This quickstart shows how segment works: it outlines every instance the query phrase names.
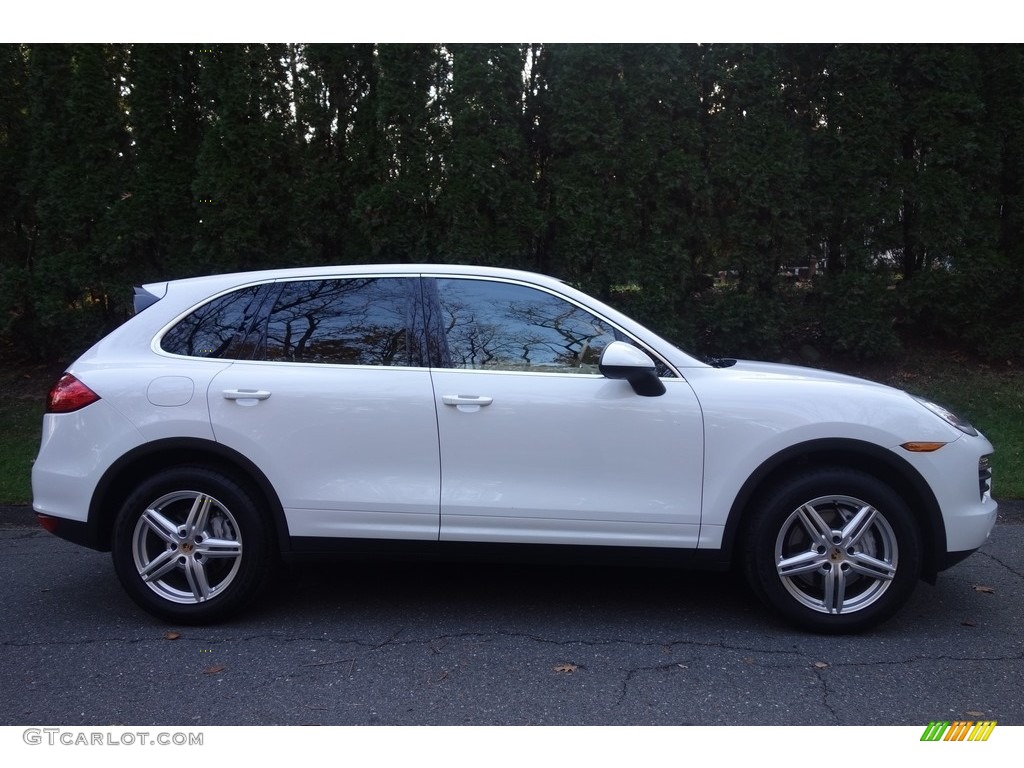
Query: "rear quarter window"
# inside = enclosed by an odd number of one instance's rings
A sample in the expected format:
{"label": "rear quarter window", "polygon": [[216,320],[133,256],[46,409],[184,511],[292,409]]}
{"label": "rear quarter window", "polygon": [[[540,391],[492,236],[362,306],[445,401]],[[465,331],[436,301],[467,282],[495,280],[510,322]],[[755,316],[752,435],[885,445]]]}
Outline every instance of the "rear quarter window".
{"label": "rear quarter window", "polygon": [[247,342],[270,286],[250,286],[221,296],[197,308],[173,326],[161,339],[160,346],[163,351],[177,355],[205,358],[235,358],[244,356],[253,343]]}

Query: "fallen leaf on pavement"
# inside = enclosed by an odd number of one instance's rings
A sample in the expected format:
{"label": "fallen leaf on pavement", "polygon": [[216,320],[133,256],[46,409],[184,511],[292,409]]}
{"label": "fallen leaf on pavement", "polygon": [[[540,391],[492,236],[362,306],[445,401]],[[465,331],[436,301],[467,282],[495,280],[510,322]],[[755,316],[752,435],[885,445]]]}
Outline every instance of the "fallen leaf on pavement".
{"label": "fallen leaf on pavement", "polygon": [[203,673],[209,675],[217,674],[221,672],[225,669],[224,665],[214,665],[203,670]]}
{"label": "fallen leaf on pavement", "polygon": [[563,663],[555,666],[554,671],[561,673],[572,673],[578,670],[578,666],[571,663]]}
{"label": "fallen leaf on pavement", "polygon": [[176,640],[180,638],[181,634],[176,631],[168,631],[163,634],[164,639],[169,640]]}

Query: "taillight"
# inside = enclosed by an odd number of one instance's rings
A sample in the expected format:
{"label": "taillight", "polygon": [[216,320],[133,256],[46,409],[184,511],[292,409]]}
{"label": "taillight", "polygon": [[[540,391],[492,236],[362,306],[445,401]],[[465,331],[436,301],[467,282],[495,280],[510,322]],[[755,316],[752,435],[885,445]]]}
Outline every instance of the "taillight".
{"label": "taillight", "polygon": [[71,374],[64,374],[49,392],[47,403],[47,413],[68,413],[76,411],[99,400],[100,397]]}

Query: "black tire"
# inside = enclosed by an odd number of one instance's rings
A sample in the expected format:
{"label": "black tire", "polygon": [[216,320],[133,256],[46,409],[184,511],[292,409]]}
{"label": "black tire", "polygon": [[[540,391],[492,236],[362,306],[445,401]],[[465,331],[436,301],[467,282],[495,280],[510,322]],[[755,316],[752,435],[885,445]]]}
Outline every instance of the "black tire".
{"label": "black tire", "polygon": [[840,468],[813,470],[790,478],[770,490],[753,511],[746,539],[745,571],[750,585],[763,601],[802,629],[823,633],[854,633],[873,627],[889,618],[908,600],[921,574],[921,547],[919,530],[905,500],[887,484],[862,471]]}
{"label": "black tire", "polygon": [[112,554],[115,570],[125,590],[138,605],[153,615],[175,624],[204,624],[220,621],[250,601],[266,580],[272,562],[267,517],[252,495],[231,477],[208,468],[187,466],[168,469],[144,481],[126,500],[117,517],[113,531]]}

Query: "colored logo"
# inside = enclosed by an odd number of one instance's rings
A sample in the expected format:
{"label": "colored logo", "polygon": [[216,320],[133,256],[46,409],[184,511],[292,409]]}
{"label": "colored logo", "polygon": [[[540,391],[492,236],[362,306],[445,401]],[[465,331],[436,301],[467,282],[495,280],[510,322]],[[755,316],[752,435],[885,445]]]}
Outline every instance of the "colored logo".
{"label": "colored logo", "polygon": [[987,741],[997,723],[996,721],[980,721],[976,723],[972,721],[932,721],[927,726],[920,740],[925,741]]}

